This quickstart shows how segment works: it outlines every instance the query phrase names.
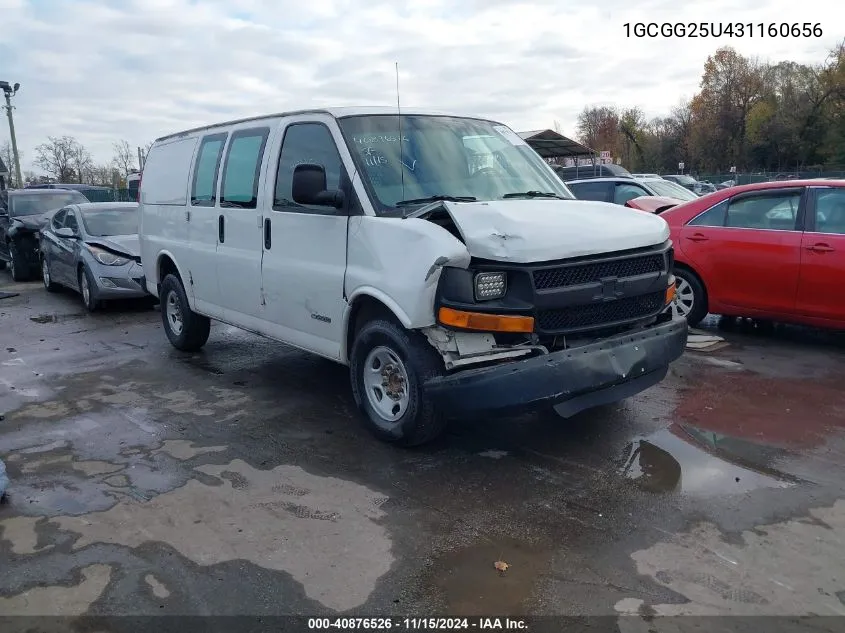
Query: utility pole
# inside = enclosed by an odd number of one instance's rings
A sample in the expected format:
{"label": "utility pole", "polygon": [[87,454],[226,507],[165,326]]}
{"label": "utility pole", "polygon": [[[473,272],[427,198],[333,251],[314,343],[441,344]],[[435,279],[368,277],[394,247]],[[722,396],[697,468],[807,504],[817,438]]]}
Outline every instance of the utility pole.
{"label": "utility pole", "polygon": [[5,106],[9,123],[10,135],[15,166],[16,180],[17,187],[22,188],[23,186],[19,157],[16,140],[13,116],[13,107],[11,104],[11,97],[15,95],[20,87],[20,83],[15,83],[12,87],[7,81],[0,81],[0,88],[4,93],[6,104]]}

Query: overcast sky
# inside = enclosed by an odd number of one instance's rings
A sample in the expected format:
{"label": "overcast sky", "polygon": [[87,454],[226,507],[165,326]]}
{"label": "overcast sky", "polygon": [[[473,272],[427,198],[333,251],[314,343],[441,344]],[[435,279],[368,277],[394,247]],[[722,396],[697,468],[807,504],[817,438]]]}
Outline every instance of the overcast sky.
{"label": "overcast sky", "polygon": [[[15,120],[24,169],[31,169],[35,146],[52,136],[72,135],[82,142],[100,163],[111,160],[113,141],[125,139],[135,146],[185,128],[250,115],[325,105],[392,105],[396,101],[394,63],[399,61],[402,104],[498,118],[518,131],[550,127],[557,121],[572,135],[578,112],[587,104],[639,105],[649,116],[661,114],[696,91],[705,58],[720,46],[732,45],[743,54],[818,63],[845,33],[835,0],[702,0],[682,4],[673,0],[413,0],[141,0],[0,0],[0,79],[23,84],[15,100]],[[821,22],[822,38],[775,38],[625,38],[625,22]],[[6,123],[0,120],[0,142],[9,138]]]}

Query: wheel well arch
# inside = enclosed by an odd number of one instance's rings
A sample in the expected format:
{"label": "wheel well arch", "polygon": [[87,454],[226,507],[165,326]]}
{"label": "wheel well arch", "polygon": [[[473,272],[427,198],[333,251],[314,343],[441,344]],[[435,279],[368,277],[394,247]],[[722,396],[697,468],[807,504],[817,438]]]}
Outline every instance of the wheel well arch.
{"label": "wheel well arch", "polygon": [[177,277],[184,287],[184,279],[181,272],[172,255],[167,252],[160,252],[156,258],[155,277],[156,289],[159,290],[162,283],[167,276],[171,274]]}
{"label": "wheel well arch", "polygon": [[404,327],[401,320],[392,309],[379,299],[369,294],[360,294],[351,300],[345,327],[341,350],[341,360],[348,362],[352,345],[358,332],[365,323],[379,317],[393,322]]}

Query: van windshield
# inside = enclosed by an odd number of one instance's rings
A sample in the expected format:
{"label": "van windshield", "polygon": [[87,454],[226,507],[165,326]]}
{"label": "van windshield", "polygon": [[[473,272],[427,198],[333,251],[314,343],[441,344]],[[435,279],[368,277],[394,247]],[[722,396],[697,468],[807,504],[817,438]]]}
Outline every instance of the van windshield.
{"label": "van windshield", "polygon": [[483,201],[496,200],[522,193],[537,192],[567,199],[575,198],[538,154],[508,127],[488,121],[466,118],[424,115],[401,115],[401,148],[399,141],[400,116],[396,115],[371,115],[341,118],[339,124],[364,182],[373,196],[377,212],[388,215],[402,212],[402,202],[444,196]]}

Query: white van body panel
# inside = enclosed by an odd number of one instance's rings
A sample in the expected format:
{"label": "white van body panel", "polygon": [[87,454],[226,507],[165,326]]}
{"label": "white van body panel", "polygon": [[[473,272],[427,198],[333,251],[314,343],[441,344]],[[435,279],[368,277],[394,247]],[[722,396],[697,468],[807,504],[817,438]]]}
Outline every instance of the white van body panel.
{"label": "white van body panel", "polygon": [[670,232],[665,220],[653,214],[637,213],[623,206],[591,201],[546,199],[512,199],[508,200],[461,203],[450,202],[438,203],[446,208],[464,239],[471,254],[475,257],[506,262],[525,263],[571,258],[652,246],[669,238]]}
{"label": "white van body panel", "polygon": [[350,303],[363,294],[372,296],[390,307],[405,327],[411,329],[434,325],[434,297],[442,266],[466,268],[470,260],[470,255],[465,245],[444,229],[426,220],[360,216],[351,219],[350,236],[346,280],[346,290]]}
{"label": "white van body panel", "polygon": [[[139,216],[139,241],[142,261],[147,263],[145,270],[155,273],[146,277],[148,291],[157,296],[157,284],[160,260],[163,254],[169,255],[184,274],[185,257],[190,248],[185,214],[190,184],[190,170],[197,142],[197,138],[183,138],[155,144],[150,151],[146,169],[143,176],[141,194],[141,212]],[[189,301],[193,307],[193,297],[190,284],[186,283],[185,287]]]}

